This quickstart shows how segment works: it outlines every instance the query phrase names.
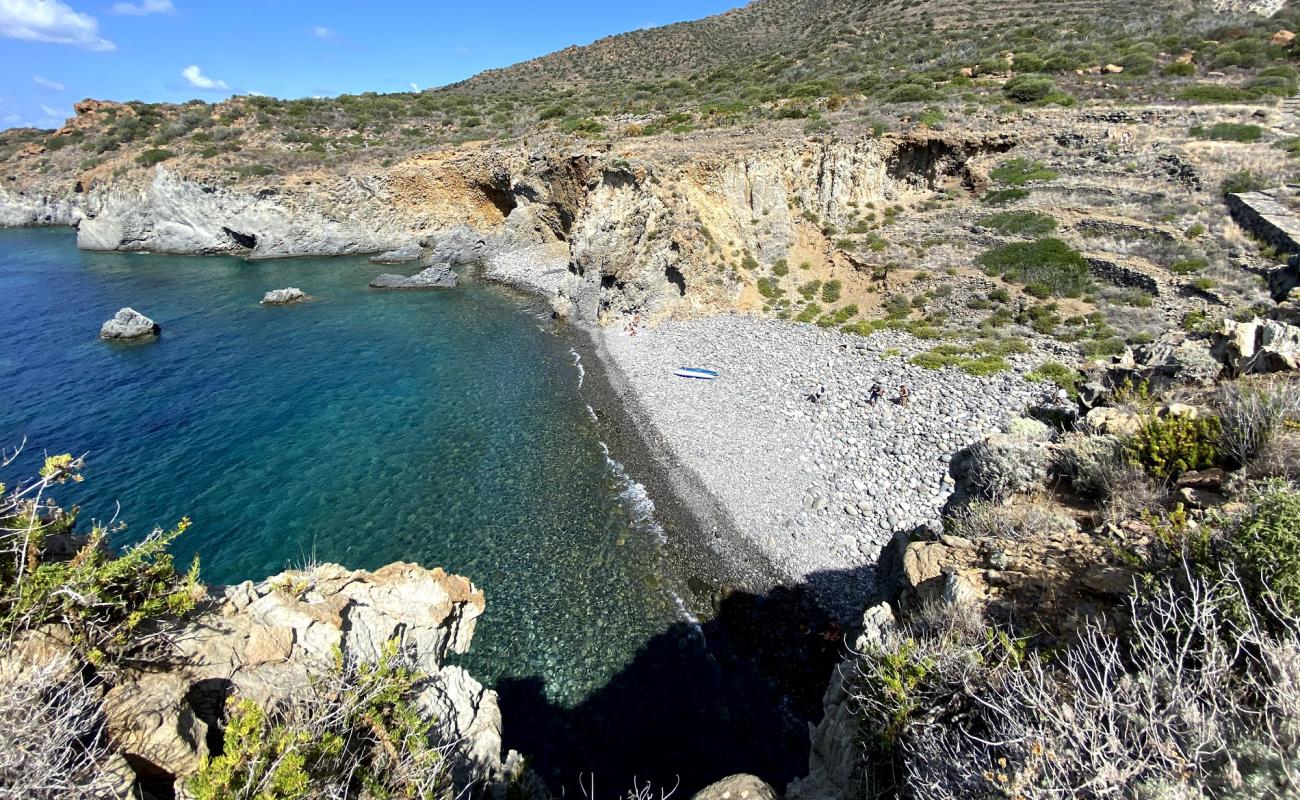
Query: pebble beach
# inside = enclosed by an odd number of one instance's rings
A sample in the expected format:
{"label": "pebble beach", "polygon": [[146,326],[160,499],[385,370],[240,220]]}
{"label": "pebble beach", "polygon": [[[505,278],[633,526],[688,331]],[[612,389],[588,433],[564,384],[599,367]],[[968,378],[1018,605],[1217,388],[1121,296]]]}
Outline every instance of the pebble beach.
{"label": "pebble beach", "polygon": [[[708,489],[741,535],[757,546],[788,580],[809,585],[827,609],[851,619],[873,588],[872,571],[881,551],[897,533],[939,524],[940,512],[954,490],[948,467],[953,455],[988,434],[1005,429],[1010,419],[1043,394],[1043,387],[1018,377],[1043,359],[1029,353],[1011,357],[1012,371],[980,378],[953,368],[933,370],[910,364],[908,359],[932,346],[905,333],[886,331],[863,337],[806,325],[748,316],[726,315],[664,323],[630,337],[620,325],[593,332],[607,369],[617,372],[672,461],[691,472]],[[673,374],[681,366],[718,370],[720,377],[713,381],[684,379]],[[872,403],[869,390],[878,383],[886,390],[883,398]],[[903,385],[911,393],[905,406],[896,402]],[[809,399],[819,385],[826,389],[819,401]]]}

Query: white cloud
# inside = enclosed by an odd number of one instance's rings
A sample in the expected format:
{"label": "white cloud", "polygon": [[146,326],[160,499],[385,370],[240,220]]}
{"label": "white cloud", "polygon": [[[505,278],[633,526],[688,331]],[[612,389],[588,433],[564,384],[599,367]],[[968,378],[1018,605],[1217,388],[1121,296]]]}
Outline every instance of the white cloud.
{"label": "white cloud", "polygon": [[13,113],[5,115],[0,121],[8,125],[12,125],[18,123],[21,119],[20,115]]}
{"label": "white cloud", "polygon": [[409,86],[412,92],[417,92],[421,91],[418,83],[414,82],[409,82]]}
{"label": "white cloud", "polygon": [[223,81],[219,80],[215,80],[203,74],[199,66],[195,65],[191,65],[182,70],[182,75],[192,87],[206,91],[221,91],[228,90],[228,85]]}
{"label": "white cloud", "polygon": [[96,51],[111,51],[116,49],[116,44],[98,35],[98,21],[93,16],[75,11],[61,0],[0,0],[0,37],[30,41],[73,45]]}
{"label": "white cloud", "polygon": [[47,118],[58,119],[66,118],[67,114],[63,111],[45,104],[40,104],[40,108],[42,112]]}
{"label": "white cloud", "polygon": [[312,28],[311,31],[312,35],[318,38],[327,40],[336,38],[337,35],[335,31],[325,26],[317,25]]}
{"label": "white cloud", "polygon": [[470,48],[466,46],[459,46],[455,48],[455,53],[459,55],[466,55],[470,53]]}
{"label": "white cloud", "polygon": [[139,3],[117,2],[111,8],[111,13],[118,15],[141,16],[152,14],[173,14],[176,10],[171,0],[143,0]]}
{"label": "white cloud", "polygon": [[32,80],[36,85],[49,90],[59,92],[66,91],[67,86],[60,82],[49,79],[39,75],[35,75]]}

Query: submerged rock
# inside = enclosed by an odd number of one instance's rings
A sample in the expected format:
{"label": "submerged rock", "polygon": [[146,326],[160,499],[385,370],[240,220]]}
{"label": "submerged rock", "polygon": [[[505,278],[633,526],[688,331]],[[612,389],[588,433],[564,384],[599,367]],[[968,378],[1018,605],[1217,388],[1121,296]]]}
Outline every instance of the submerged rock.
{"label": "submerged rock", "polygon": [[120,309],[115,316],[101,325],[100,338],[106,340],[139,340],[158,337],[161,332],[161,327],[151,319],[130,308]]}
{"label": "submerged rock", "polygon": [[448,266],[443,264],[430,267],[410,277],[393,274],[383,274],[372,280],[370,284],[371,288],[412,289],[443,288],[454,288],[458,282],[458,275]]}
{"label": "submerged rock", "polygon": [[260,302],[265,305],[285,305],[305,300],[307,296],[301,289],[294,287],[287,287],[287,288],[268,291]]}

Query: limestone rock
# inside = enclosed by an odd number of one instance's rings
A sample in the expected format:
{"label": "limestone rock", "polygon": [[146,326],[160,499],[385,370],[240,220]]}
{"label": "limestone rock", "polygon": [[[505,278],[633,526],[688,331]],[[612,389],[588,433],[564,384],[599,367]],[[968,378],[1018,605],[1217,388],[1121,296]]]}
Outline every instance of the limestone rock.
{"label": "limestone rock", "polygon": [[1300,368],[1300,327],[1273,320],[1255,319],[1249,322],[1237,322],[1230,319],[1224,320],[1220,329],[1214,333],[1212,347],[1214,355],[1234,374],[1264,373],[1295,370]]}
{"label": "limestone rock", "polygon": [[1270,295],[1275,302],[1280,303],[1285,302],[1300,283],[1300,255],[1290,257],[1286,265],[1269,271],[1267,278]]}
{"label": "limestone rock", "polygon": [[710,785],[694,795],[693,800],[779,800],[775,790],[765,782],[755,776],[747,774],[739,774],[725,778]]}
{"label": "limestone rock", "polygon": [[1222,468],[1210,468],[1205,470],[1184,472],[1177,478],[1177,486],[1182,487],[1187,487],[1206,490],[1216,490],[1222,487],[1227,480],[1227,474]]}
{"label": "limestone rock", "polygon": [[1220,507],[1228,502],[1228,498],[1217,492],[1187,486],[1178,489],[1178,497],[1187,507],[1197,509],[1208,509]]}
{"label": "limestone rock", "polygon": [[1142,419],[1140,415],[1128,413],[1116,408],[1102,406],[1089,411],[1085,418],[1085,423],[1088,429],[1102,434],[1117,435],[1131,435],[1136,433],[1142,428]]}
{"label": "limestone rock", "polygon": [[448,265],[435,265],[409,277],[392,274],[382,274],[370,282],[371,288],[406,289],[452,288],[458,284],[458,276]]}
{"label": "limestone rock", "polygon": [[390,640],[397,639],[411,666],[425,676],[416,704],[435,718],[438,736],[454,745],[448,753],[459,788],[507,779],[518,760],[502,754],[500,713],[496,694],[479,683],[463,668],[445,663],[449,654],[466,652],[485,602],[482,593],[464,578],[410,564],[395,563],[370,573],[327,564],[305,571],[288,571],[257,584],[248,582],[217,593],[175,638],[179,659],[165,671],[126,670],[104,700],[110,730],[142,777],[155,782],[184,781],[205,753],[208,727],[218,723],[221,708],[232,695],[270,707],[288,701],[310,684],[313,675],[332,668],[339,653],[348,661],[373,661]]}
{"label": "limestone rock", "polygon": [[200,760],[208,753],[206,741],[208,725],[197,717],[187,698],[192,684],[184,675],[171,672],[134,672],[125,677],[106,694],[103,703],[108,729],[115,743],[144,779],[174,781],[196,770]]}
{"label": "limestone rock", "polygon": [[128,341],[155,338],[161,334],[161,327],[151,319],[128,307],[119,310],[113,318],[105,322],[101,328],[100,338],[106,340]]}
{"label": "limestone rock", "polygon": [[373,189],[358,185],[360,179],[337,178],[322,186],[313,201],[299,205],[272,192],[251,192],[200,183],[159,165],[148,183],[118,182],[88,192],[81,201],[84,215],[76,235],[79,248],[90,250],[144,251],[161,253],[246,255],[257,258],[373,253],[393,249],[410,236],[378,208],[375,214],[357,212],[374,195]]}
{"label": "limestone rock", "polygon": [[1284,29],[1280,29],[1272,35],[1270,41],[1274,46],[1283,47],[1290,45],[1296,38],[1296,34],[1290,30]]}
{"label": "limestone rock", "polygon": [[264,305],[285,305],[305,300],[307,296],[301,289],[294,287],[287,287],[287,288],[268,291],[260,302]]}
{"label": "limestone rock", "polygon": [[387,265],[410,263],[420,260],[424,254],[424,249],[418,241],[411,241],[399,247],[371,257],[369,261],[374,264]]}

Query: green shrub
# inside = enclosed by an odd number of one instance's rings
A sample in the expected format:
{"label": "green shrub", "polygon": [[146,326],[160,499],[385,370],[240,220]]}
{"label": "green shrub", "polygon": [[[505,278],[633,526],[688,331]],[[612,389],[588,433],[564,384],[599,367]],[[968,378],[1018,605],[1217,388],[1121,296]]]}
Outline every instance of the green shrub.
{"label": "green shrub", "polygon": [[904,83],[895,87],[885,95],[884,101],[894,103],[931,101],[940,99],[942,95],[932,89],[912,83]]}
{"label": "green shrub", "polygon": [[1126,446],[1126,460],[1157,478],[1171,479],[1186,471],[1203,469],[1214,465],[1218,459],[1217,443],[1222,432],[1217,417],[1197,417],[1168,415],[1148,417]]}
{"label": "green shrub", "polygon": [[785,293],[779,288],[776,278],[765,276],[758,279],[757,284],[757,288],[761,295],[769,299],[775,299]]}
{"label": "green shrub", "polygon": [[1057,226],[1056,220],[1048,215],[1029,211],[1008,211],[989,215],[978,220],[978,224],[998,231],[1004,234],[1035,238],[1045,236],[1055,231]]}
{"label": "green shrub", "polygon": [[1162,74],[1171,77],[1187,77],[1194,76],[1197,72],[1196,67],[1193,63],[1177,62],[1173,62],[1164,67]]}
{"label": "green shrub", "polygon": [[1074,399],[1078,399],[1078,387],[1083,380],[1082,374],[1077,370],[1055,361],[1050,361],[1040,365],[1037,369],[1026,374],[1025,379],[1036,382],[1052,383],[1066,390],[1070,397]]}
{"label": "green shrub", "polygon": [[1252,93],[1234,87],[1215,84],[1198,84],[1186,88],[1176,95],[1177,99],[1200,103],[1237,103],[1248,102],[1255,99]]}
{"label": "green shrub", "polygon": [[807,300],[811,300],[816,297],[822,286],[821,281],[817,280],[813,280],[805,283],[798,287],[798,292]]}
{"label": "green shrub", "polygon": [[967,347],[953,344],[943,344],[915,356],[908,362],[922,368],[935,370],[947,367],[954,367],[976,376],[986,376],[1009,370],[1011,366],[997,354],[980,354]]}
{"label": "green shrub", "polygon": [[974,359],[966,360],[958,364],[958,368],[974,376],[984,377],[1010,370],[1010,365],[1000,357],[992,355],[986,355]]}
{"label": "green shrub", "polygon": [[1250,508],[1230,529],[1228,541],[1229,552],[1250,597],[1261,601],[1264,608],[1272,607],[1284,619],[1300,617],[1300,491],[1282,481],[1269,481],[1257,487],[1250,498]]}
{"label": "green shrub", "polygon": [[[41,556],[43,543],[48,537],[72,534],[76,523],[76,509],[69,513],[52,506],[36,507],[33,498],[54,484],[81,480],[82,461],[65,454],[47,457],[38,482],[5,495],[0,484],[0,634],[11,635],[48,624],[60,624],[70,631],[74,646],[90,661],[98,665],[129,655],[140,655],[144,648],[136,638],[141,629],[163,630],[189,613],[200,595],[197,558],[186,575],[177,574],[168,547],[189,527],[189,519],[184,519],[171,531],[156,530],[117,557],[108,546],[108,529],[94,525],[74,558],[67,560],[47,560]],[[26,551],[12,540],[18,535],[27,539]]]}
{"label": "green shrub", "polygon": [[1002,89],[1003,94],[1008,98],[1017,102],[1026,103],[1042,102],[1057,91],[1055,84],[1049,79],[1040,75],[1018,75],[1006,83]]}
{"label": "green shrub", "polygon": [[841,295],[842,283],[838,280],[829,280],[823,284],[821,293],[822,301],[828,303],[833,303],[838,301]]}
{"label": "green shrub", "polygon": [[1045,291],[1055,296],[1078,297],[1090,286],[1088,266],[1083,256],[1059,239],[1047,238],[1031,242],[1014,242],[985,251],[976,262],[990,275],[999,275],[1006,279],[1032,287],[1039,293]]}
{"label": "green shrub", "polygon": [[773,274],[778,277],[783,277],[789,274],[789,267],[786,259],[781,259],[774,263],[772,269]]}
{"label": "green shrub", "polygon": [[982,198],[982,202],[988,205],[997,206],[1005,206],[1025,198],[1029,196],[1029,190],[1022,188],[1006,188],[987,192]]}
{"label": "green shrub", "polygon": [[165,149],[158,149],[152,148],[145,150],[136,157],[136,163],[148,167],[153,166],[176,156],[175,152]]}
{"label": "green shrub", "polygon": [[1258,191],[1266,187],[1266,182],[1257,174],[1249,170],[1242,170],[1231,174],[1224,179],[1220,188],[1222,196]]}
{"label": "green shrub", "polygon": [[346,665],[338,652],[333,672],[311,676],[309,685],[293,696],[287,709],[277,709],[274,716],[249,699],[234,703],[224,732],[222,752],[204,757],[186,787],[194,800],[304,800],[309,797],[424,798],[430,800],[452,796],[449,765],[435,742],[434,721],[419,710],[416,700],[425,678],[403,662],[395,639],[386,644],[378,662]]}
{"label": "green shrub", "polygon": [[812,322],[821,316],[823,310],[821,306],[816,303],[809,303],[796,317],[796,321],[805,323]]}
{"label": "green shrub", "polygon": [[1223,122],[1219,122],[1207,127],[1198,125],[1190,129],[1189,134],[1196,138],[1247,143],[1258,142],[1262,136],[1264,130],[1257,125]]}
{"label": "green shrub", "polygon": [[1048,169],[1040,162],[1017,158],[1006,161],[990,172],[990,177],[997,182],[1011,186],[1021,186],[1035,182],[1045,182],[1055,180],[1060,174]]}
{"label": "green shrub", "polygon": [[1287,156],[1293,158],[1300,157],[1300,137],[1288,137],[1274,142],[1273,146],[1278,149],[1283,150]]}

